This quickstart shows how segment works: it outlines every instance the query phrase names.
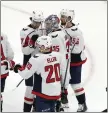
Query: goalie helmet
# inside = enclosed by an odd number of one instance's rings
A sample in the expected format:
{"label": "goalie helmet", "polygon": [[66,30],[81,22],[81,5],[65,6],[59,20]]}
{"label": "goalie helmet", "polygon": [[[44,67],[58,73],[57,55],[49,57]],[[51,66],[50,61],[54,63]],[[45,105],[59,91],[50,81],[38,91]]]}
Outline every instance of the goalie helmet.
{"label": "goalie helmet", "polygon": [[52,40],[51,37],[47,36],[42,36],[38,38],[36,42],[37,47],[38,47],[41,52],[46,52],[46,50],[51,48],[52,44]]}
{"label": "goalie helmet", "polygon": [[58,15],[50,15],[45,19],[45,23],[47,34],[54,30],[54,29],[58,29],[59,27],[59,23],[60,21],[58,17],[56,16]]}
{"label": "goalie helmet", "polygon": [[32,17],[30,17],[30,20],[36,22],[43,22],[44,21],[43,12],[41,11],[33,11],[32,13]]}

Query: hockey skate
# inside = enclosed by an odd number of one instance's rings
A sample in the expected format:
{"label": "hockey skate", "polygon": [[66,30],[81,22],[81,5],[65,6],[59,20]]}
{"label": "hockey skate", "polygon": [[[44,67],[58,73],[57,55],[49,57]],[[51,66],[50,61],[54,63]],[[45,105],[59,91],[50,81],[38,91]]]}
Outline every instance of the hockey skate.
{"label": "hockey skate", "polygon": [[61,99],[62,107],[65,108],[69,108],[68,101],[67,94],[63,93],[61,95]]}
{"label": "hockey skate", "polygon": [[55,110],[56,108],[56,112],[64,112],[64,110],[62,106],[61,105],[61,101],[58,100],[56,103]]}
{"label": "hockey skate", "polygon": [[77,112],[86,112],[87,111],[87,107],[86,103],[82,104],[79,104],[79,106]]}

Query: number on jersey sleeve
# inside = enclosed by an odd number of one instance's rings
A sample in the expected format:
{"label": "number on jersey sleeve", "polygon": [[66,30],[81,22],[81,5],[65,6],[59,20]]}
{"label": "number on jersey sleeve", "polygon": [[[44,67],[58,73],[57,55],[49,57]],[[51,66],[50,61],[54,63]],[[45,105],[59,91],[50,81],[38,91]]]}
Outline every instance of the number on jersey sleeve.
{"label": "number on jersey sleeve", "polygon": [[59,46],[52,46],[52,51],[59,52],[60,50]]}

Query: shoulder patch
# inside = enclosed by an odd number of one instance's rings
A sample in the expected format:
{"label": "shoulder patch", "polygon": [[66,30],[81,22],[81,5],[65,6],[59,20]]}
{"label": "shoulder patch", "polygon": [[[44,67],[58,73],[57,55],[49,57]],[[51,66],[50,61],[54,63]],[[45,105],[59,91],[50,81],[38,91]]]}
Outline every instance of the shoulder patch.
{"label": "shoulder patch", "polygon": [[58,34],[54,36],[52,36],[52,38],[56,38],[58,35]]}
{"label": "shoulder patch", "polygon": [[24,31],[29,30],[26,28],[21,29]]}
{"label": "shoulder patch", "polygon": [[75,31],[79,29],[77,28],[76,29],[72,29],[70,30]]}
{"label": "shoulder patch", "polygon": [[40,57],[35,55],[32,57],[36,58]]}

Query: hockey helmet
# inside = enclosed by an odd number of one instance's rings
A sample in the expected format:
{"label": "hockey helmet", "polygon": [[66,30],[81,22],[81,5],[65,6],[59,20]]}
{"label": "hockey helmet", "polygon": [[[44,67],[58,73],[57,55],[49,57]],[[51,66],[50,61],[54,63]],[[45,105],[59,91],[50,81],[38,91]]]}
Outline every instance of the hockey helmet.
{"label": "hockey helmet", "polygon": [[36,42],[36,44],[40,51],[43,52],[48,49],[50,49],[52,45],[52,41],[51,37],[47,36],[42,36],[38,38]]}
{"label": "hockey helmet", "polygon": [[43,12],[41,11],[33,11],[32,13],[32,17],[30,17],[30,20],[36,22],[43,22],[44,20]]}
{"label": "hockey helmet", "polygon": [[67,18],[70,17],[72,21],[74,19],[75,15],[75,14],[74,10],[62,9],[60,12],[60,16],[66,16]]}

